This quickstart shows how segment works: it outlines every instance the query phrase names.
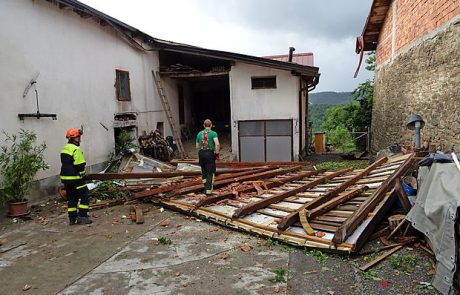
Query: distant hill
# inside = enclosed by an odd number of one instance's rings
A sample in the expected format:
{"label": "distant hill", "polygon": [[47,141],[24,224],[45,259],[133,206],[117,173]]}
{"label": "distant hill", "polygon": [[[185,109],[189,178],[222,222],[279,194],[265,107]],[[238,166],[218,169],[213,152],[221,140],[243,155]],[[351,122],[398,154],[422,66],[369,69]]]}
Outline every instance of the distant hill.
{"label": "distant hill", "polygon": [[351,92],[319,92],[317,93],[309,93],[309,100],[310,104],[325,104],[330,105],[341,104],[345,104],[349,102],[350,98]]}

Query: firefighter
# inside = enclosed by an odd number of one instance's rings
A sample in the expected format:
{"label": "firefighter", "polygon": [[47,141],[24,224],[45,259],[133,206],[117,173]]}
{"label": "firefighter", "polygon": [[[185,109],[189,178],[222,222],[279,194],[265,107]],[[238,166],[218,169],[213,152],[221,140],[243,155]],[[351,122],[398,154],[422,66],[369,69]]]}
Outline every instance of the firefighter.
{"label": "firefighter", "polygon": [[80,148],[81,135],[83,134],[82,130],[71,128],[66,131],[67,144],[63,147],[60,153],[61,163],[62,164],[60,176],[61,180],[65,187],[67,194],[68,207],[69,225],[80,224],[90,224],[93,222],[88,218],[89,202],[89,191],[85,182],[85,167],[86,163],[82,152]]}
{"label": "firefighter", "polygon": [[198,152],[199,160],[199,165],[201,166],[202,174],[202,179],[204,186],[206,195],[210,196],[212,193],[213,186],[216,169],[216,161],[219,157],[220,146],[217,133],[211,130],[212,126],[212,120],[206,119],[203,125],[205,129],[199,132],[196,139],[196,148],[200,151]]}

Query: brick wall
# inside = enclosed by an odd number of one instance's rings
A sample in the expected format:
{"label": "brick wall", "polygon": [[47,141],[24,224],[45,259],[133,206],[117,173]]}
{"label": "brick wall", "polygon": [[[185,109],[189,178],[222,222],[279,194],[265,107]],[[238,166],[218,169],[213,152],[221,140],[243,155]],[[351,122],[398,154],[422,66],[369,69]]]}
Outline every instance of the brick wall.
{"label": "brick wall", "polygon": [[460,0],[394,0],[388,10],[385,22],[380,33],[377,51],[377,66],[386,62],[393,58],[401,52],[411,46],[414,41],[439,28],[460,13]]}
{"label": "brick wall", "polygon": [[375,152],[394,143],[411,143],[415,140],[413,133],[405,127],[411,111],[420,114],[426,121],[425,127],[422,131],[422,142],[431,137],[431,149],[442,147],[449,150],[453,145],[456,151],[460,151],[460,86],[460,20],[440,32],[433,38],[428,39],[395,57],[391,63],[384,64],[376,70],[372,127],[373,134],[372,147]]}

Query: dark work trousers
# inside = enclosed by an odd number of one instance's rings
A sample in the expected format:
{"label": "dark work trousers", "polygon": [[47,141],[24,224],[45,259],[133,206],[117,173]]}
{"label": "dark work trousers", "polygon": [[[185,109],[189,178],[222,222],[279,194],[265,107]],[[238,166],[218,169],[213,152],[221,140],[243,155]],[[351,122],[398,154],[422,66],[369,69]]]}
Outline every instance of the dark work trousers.
{"label": "dark work trousers", "polygon": [[64,184],[67,194],[68,210],[68,214],[70,223],[75,223],[77,217],[86,217],[89,209],[89,191],[86,185],[83,181],[77,181],[79,182],[65,183]]}
{"label": "dark work trousers", "polygon": [[214,152],[211,150],[200,150],[198,154],[199,156],[199,165],[201,166],[202,174],[202,178],[205,189],[206,196],[207,195],[211,195],[213,187],[214,177],[216,170],[216,162]]}

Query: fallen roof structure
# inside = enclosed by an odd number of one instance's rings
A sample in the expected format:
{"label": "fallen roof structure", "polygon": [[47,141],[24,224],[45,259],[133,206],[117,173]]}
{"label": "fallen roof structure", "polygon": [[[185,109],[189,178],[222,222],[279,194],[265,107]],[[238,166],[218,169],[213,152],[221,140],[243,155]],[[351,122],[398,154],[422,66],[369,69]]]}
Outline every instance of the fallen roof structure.
{"label": "fallen roof structure", "polygon": [[[253,171],[232,175],[221,176],[214,184],[215,192],[211,198],[198,193],[202,190],[202,185],[192,180],[187,183],[162,186],[136,193],[135,198],[153,197],[152,201],[166,207],[232,228],[278,240],[294,245],[327,249],[332,251],[349,253],[358,251],[385,215],[390,206],[389,199],[401,177],[407,173],[414,162],[414,154],[387,159],[383,157],[365,169],[356,169],[348,168],[335,171],[316,170],[312,171],[302,170],[302,166],[277,167],[269,170],[254,168]],[[398,194],[400,198],[405,197]]]}

